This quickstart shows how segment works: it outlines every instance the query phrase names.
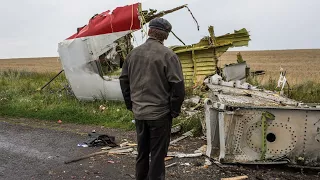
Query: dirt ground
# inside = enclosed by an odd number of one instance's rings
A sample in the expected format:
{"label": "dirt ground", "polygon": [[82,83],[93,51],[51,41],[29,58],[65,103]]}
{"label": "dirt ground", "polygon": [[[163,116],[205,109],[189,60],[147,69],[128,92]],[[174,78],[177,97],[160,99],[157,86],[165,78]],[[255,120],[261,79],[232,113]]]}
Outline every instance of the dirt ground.
{"label": "dirt ground", "polygon": [[[101,155],[90,158],[69,164],[64,164],[64,161],[91,153],[100,151],[100,148],[87,148],[77,147],[77,144],[84,142],[87,138],[87,133],[95,130],[99,133],[105,133],[116,137],[116,141],[119,143],[125,139],[129,141],[135,142],[135,132],[106,128],[99,126],[89,126],[72,124],[68,124],[36,120],[24,119],[0,118],[0,179],[8,180],[27,179],[106,179],[114,180],[119,179],[134,179],[134,172],[135,156],[131,154],[129,155]],[[251,180],[271,180],[276,179],[280,180],[303,179],[320,179],[318,172],[312,171],[302,171],[295,169],[289,169],[282,166],[243,166],[229,165],[221,168],[214,164],[205,169],[204,164],[204,156],[197,158],[175,158],[166,162],[167,164],[177,163],[177,165],[166,169],[166,175],[167,179],[218,179],[226,177],[231,177],[243,175],[247,175]],[[175,146],[170,147],[170,152],[180,152],[191,153],[206,143],[206,141],[196,137],[192,137],[181,141]]]}
{"label": "dirt ground", "polygon": [[[320,82],[320,71],[318,70],[320,67],[320,49],[307,49],[303,50],[281,50],[259,51],[241,51],[243,58],[247,63],[250,67],[252,71],[263,70],[267,73],[264,75],[259,77],[260,82],[264,83],[268,82],[270,77],[278,80],[281,66],[287,73],[286,78],[290,84],[300,84],[306,81]],[[236,56],[237,52],[229,51],[221,57],[219,62],[219,66],[223,66],[224,64],[235,63],[236,61]]]}
{"label": "dirt ground", "polygon": [[[320,67],[320,49],[304,49],[300,50],[281,50],[259,51],[240,51],[244,59],[253,71],[258,70],[265,70],[266,74],[259,77],[262,83],[267,83],[270,77],[275,79],[279,79],[279,73],[280,67],[284,68],[287,72],[287,79],[290,84],[299,84],[309,80],[316,82],[320,82],[319,75],[320,77],[320,71],[318,70]],[[57,57],[45,57],[43,58],[33,58],[11,59],[0,59],[0,70],[7,69],[14,69],[31,71],[42,72],[59,72],[61,69],[61,65]],[[239,51],[229,51],[221,57],[219,62],[219,66],[223,66],[224,64],[235,63],[236,61],[236,55]]]}
{"label": "dirt ground", "polygon": [[37,58],[26,58],[6,59],[0,59],[0,70],[5,70],[10,69],[23,71],[40,72],[58,72],[61,70],[61,66],[60,62],[57,57],[41,57]]}

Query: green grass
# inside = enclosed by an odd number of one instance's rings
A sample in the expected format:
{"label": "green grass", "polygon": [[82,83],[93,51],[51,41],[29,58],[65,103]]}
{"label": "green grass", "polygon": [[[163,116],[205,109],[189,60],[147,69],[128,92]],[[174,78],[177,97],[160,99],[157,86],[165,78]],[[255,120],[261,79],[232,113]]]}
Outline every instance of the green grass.
{"label": "green grass", "polygon": [[[56,121],[61,120],[66,123],[102,125],[108,127],[117,128],[121,128],[129,130],[133,129],[134,125],[131,121],[133,117],[131,112],[127,111],[123,102],[118,102],[98,100],[91,102],[83,102],[79,101],[74,97],[67,94],[65,90],[61,90],[67,83],[66,78],[62,74],[42,91],[35,91],[40,87],[41,87],[52,78],[55,74],[48,73],[44,74],[29,72],[6,71],[4,72],[0,72],[0,116],[9,117],[19,117],[39,119],[51,121]],[[98,109],[100,105],[104,105],[107,109],[102,112]]]}
{"label": "green grass", "polygon": [[[133,118],[132,112],[127,111],[123,102],[98,100],[90,102],[84,102],[77,100],[74,96],[70,96],[66,90],[62,90],[67,83],[66,79],[63,73],[42,91],[36,91],[56,75],[53,73],[41,73],[14,71],[0,71],[0,116],[5,117],[19,117],[46,120],[55,122],[61,120],[66,123],[101,125],[113,128],[120,128],[128,130],[133,130],[135,125],[131,122]],[[320,103],[320,85],[312,82],[307,82],[301,85],[296,85],[290,88],[286,87],[284,91],[288,97],[307,103]],[[186,115],[182,115],[173,121],[174,124],[181,123],[184,132],[193,129],[200,133],[201,125],[199,119],[204,117],[203,113],[191,118],[186,118]],[[249,82],[253,84],[269,90],[275,90],[277,81],[271,78],[266,85],[260,86],[258,81],[253,78]],[[100,105],[104,105],[107,109],[102,112],[98,109]],[[192,90],[192,95],[196,92]]]}
{"label": "green grass", "polygon": [[[127,130],[134,130],[134,125],[132,122],[133,116],[131,112],[127,110],[123,102],[98,100],[94,101],[78,101],[75,97],[70,95],[67,90],[62,90],[65,85],[67,85],[67,81],[63,73],[58,77],[48,86],[41,91],[36,91],[57,74],[51,73],[39,73],[19,71],[0,71],[0,117],[19,117],[44,120],[56,122],[60,120],[65,123],[87,124],[96,125],[101,125],[112,128],[119,128]],[[199,119],[194,118],[186,120],[186,116],[182,114],[179,118],[174,119],[173,124],[181,124],[183,129],[182,132],[185,132],[194,128],[199,132],[199,127],[201,127]],[[107,109],[102,112],[98,109],[100,105],[104,105]]]}

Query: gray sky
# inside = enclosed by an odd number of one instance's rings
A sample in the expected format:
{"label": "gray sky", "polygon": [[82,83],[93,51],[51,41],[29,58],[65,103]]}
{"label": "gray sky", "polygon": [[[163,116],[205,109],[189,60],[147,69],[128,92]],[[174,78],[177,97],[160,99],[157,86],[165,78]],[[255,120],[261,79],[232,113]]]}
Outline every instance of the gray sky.
{"label": "gray sky", "polygon": [[[165,16],[173,25],[173,31],[186,43],[190,44],[198,42],[201,37],[208,35],[207,29],[209,25],[215,26],[215,31],[216,35],[222,35],[243,28],[243,27],[250,31],[252,41],[249,43],[249,47],[238,48],[233,50],[258,50],[281,49],[299,49],[320,48],[320,15],[319,11],[320,4],[320,0],[203,0],[139,0],[142,4],[143,9],[154,8],[161,10],[169,9],[184,4],[189,4],[189,7],[198,21],[200,26],[200,31],[197,31],[195,23],[186,9],[181,10],[172,14]],[[58,43],[71,35],[75,32],[77,27],[85,25],[94,14],[108,10],[112,10],[116,7],[133,3],[138,1],[128,0],[14,0],[10,0],[1,2],[0,11],[0,58],[29,57],[58,56],[57,49]],[[181,43],[171,36],[165,45],[180,45]],[[142,42],[141,33],[137,32],[135,35],[139,42]]]}

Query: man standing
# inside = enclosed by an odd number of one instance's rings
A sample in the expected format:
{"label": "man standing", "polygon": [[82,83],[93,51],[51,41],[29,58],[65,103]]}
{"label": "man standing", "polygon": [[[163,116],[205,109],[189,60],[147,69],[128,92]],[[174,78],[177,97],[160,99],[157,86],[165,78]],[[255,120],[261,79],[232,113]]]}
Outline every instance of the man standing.
{"label": "man standing", "polygon": [[[171,24],[166,20],[162,18],[156,18],[149,22],[149,30],[148,35],[149,37],[145,43],[134,49],[129,53],[123,65],[122,73],[120,77],[120,84],[127,109],[131,110],[135,117],[138,146],[138,155],[136,161],[136,178],[139,180],[161,180],[165,179],[165,167],[164,158],[166,157],[170,140],[172,122],[172,118],[179,116],[185,95],[185,89],[182,68],[177,55],[171,50],[163,45],[164,40],[166,40],[172,28]],[[149,165],[149,153],[151,153],[151,162]]]}

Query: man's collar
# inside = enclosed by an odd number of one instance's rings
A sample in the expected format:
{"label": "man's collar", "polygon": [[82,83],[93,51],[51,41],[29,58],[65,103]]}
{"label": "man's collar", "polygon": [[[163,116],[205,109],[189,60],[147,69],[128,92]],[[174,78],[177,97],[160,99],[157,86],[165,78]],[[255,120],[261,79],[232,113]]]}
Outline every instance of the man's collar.
{"label": "man's collar", "polygon": [[163,42],[162,42],[157,39],[153,37],[148,36],[150,37],[146,40],[149,41],[150,40],[159,42],[160,43],[163,45]]}

